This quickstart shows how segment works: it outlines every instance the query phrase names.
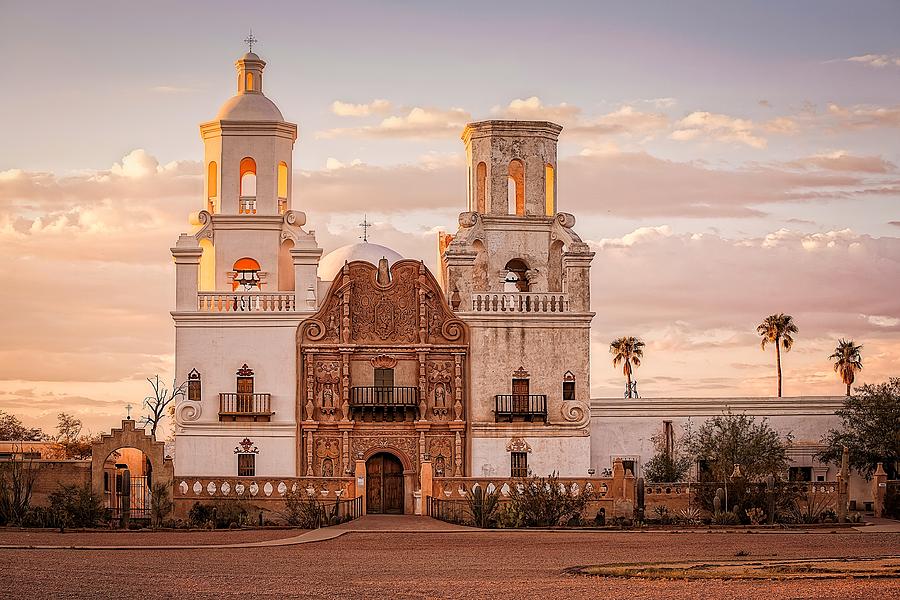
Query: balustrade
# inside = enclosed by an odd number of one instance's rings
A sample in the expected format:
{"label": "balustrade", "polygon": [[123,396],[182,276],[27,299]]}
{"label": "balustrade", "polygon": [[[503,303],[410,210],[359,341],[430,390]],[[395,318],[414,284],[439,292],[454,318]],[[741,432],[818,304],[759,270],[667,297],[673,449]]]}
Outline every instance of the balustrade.
{"label": "balustrade", "polygon": [[220,404],[219,411],[220,420],[234,420],[238,417],[251,417],[255,420],[267,420],[273,414],[270,409],[271,400],[269,393],[219,393]]}
{"label": "balustrade", "polygon": [[295,312],[295,297],[294,292],[198,292],[198,311],[203,312]]}
{"label": "balustrade", "polygon": [[472,297],[472,311],[490,313],[502,312],[523,313],[556,313],[569,312],[569,300],[567,294],[559,293],[517,292],[505,292],[503,293],[475,293]]}

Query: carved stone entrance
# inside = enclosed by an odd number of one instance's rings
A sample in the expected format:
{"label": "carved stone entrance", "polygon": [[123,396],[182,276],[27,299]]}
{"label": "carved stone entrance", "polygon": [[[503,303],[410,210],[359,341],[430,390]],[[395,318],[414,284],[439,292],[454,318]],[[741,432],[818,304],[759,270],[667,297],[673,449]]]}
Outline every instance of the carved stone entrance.
{"label": "carved stone entrance", "polygon": [[404,513],[404,479],[402,462],[392,454],[382,452],[374,455],[366,461],[366,501],[367,513],[377,513],[400,514]]}

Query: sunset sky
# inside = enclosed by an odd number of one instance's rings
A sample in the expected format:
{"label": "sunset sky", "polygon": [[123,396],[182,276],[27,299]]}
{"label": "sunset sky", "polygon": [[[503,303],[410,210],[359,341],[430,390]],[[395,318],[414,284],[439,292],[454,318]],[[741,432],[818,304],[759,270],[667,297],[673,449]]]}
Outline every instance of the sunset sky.
{"label": "sunset sky", "polygon": [[97,432],[124,418],[126,402],[139,405],[147,391],[146,376],[172,377],[174,270],[169,249],[188,224],[188,214],[203,207],[198,123],[208,120],[234,91],[234,60],[244,52],[248,26],[260,41],[253,49],[267,62],[265,92],[301,131],[294,152],[294,208],[305,211],[324,251],[356,241],[363,212],[375,223],[370,239],[435,267],[437,230],[455,231],[457,214],[465,208],[464,148],[458,137],[466,121],[494,118],[548,119],[563,125],[558,173],[559,209],[577,215],[576,231],[594,248],[592,395],[622,397],[622,374],[611,367],[607,347],[613,337],[636,334],[647,342],[644,362],[635,375],[645,397],[769,395],[774,392],[774,350],[761,351],[755,327],[768,313],[789,312],[800,328],[795,348],[784,357],[785,395],[841,394],[843,387],[826,359],[841,336],[864,344],[861,382],[878,382],[900,372],[900,2],[675,2],[542,2],[125,3],[5,2],[0,21],[0,48],[6,57],[0,110],[0,253],[7,264],[0,343],[0,408],[50,430],[59,411],[73,412]]}

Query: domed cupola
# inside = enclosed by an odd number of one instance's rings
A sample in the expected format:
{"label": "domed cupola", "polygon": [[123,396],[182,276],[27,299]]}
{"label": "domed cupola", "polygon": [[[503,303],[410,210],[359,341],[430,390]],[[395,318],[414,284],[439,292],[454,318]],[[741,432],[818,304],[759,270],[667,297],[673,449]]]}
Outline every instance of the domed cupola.
{"label": "domed cupola", "polygon": [[208,213],[230,215],[282,215],[291,208],[292,184],[292,149],[297,136],[297,124],[286,122],[275,103],[263,94],[265,61],[251,50],[234,62],[237,72],[237,93],[223,104],[212,121],[201,124],[200,129],[205,146],[205,187]]}

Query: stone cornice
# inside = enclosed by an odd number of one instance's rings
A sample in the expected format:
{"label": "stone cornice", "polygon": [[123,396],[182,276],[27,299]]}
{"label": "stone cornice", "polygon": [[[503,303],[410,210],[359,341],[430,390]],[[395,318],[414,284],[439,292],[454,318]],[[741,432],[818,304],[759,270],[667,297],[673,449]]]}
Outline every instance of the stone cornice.
{"label": "stone cornice", "polygon": [[263,423],[239,422],[232,423],[215,421],[216,422],[191,422],[178,424],[179,433],[190,431],[191,436],[220,437],[245,437],[249,436],[256,437],[296,437],[296,421],[267,422]]}
{"label": "stone cornice", "polygon": [[588,328],[595,313],[505,313],[456,312],[456,316],[471,326],[502,328],[512,327],[523,328],[546,328],[550,327],[565,328]]}
{"label": "stone cornice", "polygon": [[242,135],[241,136],[251,135],[269,136],[273,135],[289,139],[293,141],[297,139],[298,129],[296,124],[282,121],[239,121],[217,120],[203,123],[200,126],[201,137],[205,139],[221,136]]}
{"label": "stone cornice", "polygon": [[737,397],[715,398],[640,398],[634,399],[612,398],[593,398],[590,403],[592,417],[616,418],[649,417],[667,416],[672,417],[709,417],[721,415],[728,408],[734,413],[744,413],[757,416],[814,416],[831,415],[843,406],[844,396],[801,396],[799,397]]}
{"label": "stone cornice", "polygon": [[461,134],[461,138],[467,145],[470,140],[482,137],[493,136],[542,137],[557,141],[563,126],[547,121],[503,120],[487,120],[468,123]]}
{"label": "stone cornice", "polygon": [[585,426],[535,423],[497,423],[492,422],[472,422],[470,429],[473,438],[508,438],[513,436],[528,437],[590,437],[590,428]]}
{"label": "stone cornice", "polygon": [[311,317],[315,312],[311,311],[283,312],[220,312],[216,313],[195,311],[174,311],[170,312],[176,327],[198,327],[207,328],[213,325],[221,327],[285,327],[296,328],[305,320]]}

